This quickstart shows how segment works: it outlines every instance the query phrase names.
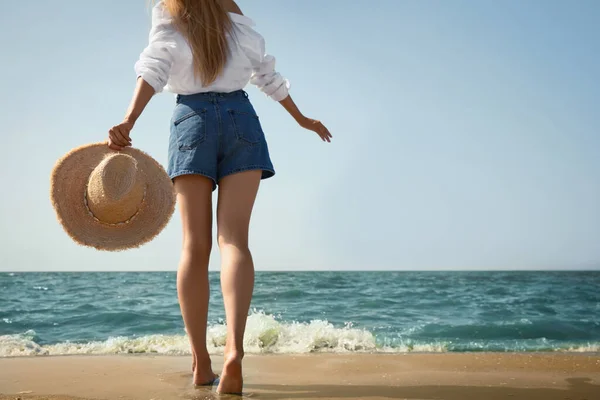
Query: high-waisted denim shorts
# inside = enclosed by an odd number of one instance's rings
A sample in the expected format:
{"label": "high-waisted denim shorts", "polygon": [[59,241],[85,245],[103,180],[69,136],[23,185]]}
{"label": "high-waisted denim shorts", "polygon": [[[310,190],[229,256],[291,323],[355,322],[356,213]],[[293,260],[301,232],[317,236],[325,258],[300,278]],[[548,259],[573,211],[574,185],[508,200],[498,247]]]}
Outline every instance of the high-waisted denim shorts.
{"label": "high-waisted denim shorts", "polygon": [[189,174],[200,174],[213,180],[213,190],[223,177],[239,172],[251,170],[262,170],[262,179],[272,177],[275,173],[269,154],[266,140],[258,117],[245,91],[240,90],[232,93],[202,93],[190,95],[178,95],[171,122],[168,158],[168,173],[172,180],[178,176]]}

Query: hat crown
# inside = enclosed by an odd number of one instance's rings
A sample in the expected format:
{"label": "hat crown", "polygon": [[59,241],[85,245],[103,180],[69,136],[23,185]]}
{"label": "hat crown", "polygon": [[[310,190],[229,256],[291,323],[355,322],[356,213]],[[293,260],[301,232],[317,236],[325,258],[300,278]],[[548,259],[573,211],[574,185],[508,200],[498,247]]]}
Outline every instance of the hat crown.
{"label": "hat crown", "polygon": [[90,175],[87,187],[87,202],[89,211],[101,222],[112,224],[127,222],[138,212],[144,197],[144,183],[137,168],[137,161],[129,155],[121,153],[109,155],[97,165]]}
{"label": "hat crown", "polygon": [[101,182],[107,201],[118,201],[125,197],[132,189],[136,181],[137,165],[137,161],[131,156],[123,154],[116,154],[106,158],[97,166],[92,174],[97,173]]}

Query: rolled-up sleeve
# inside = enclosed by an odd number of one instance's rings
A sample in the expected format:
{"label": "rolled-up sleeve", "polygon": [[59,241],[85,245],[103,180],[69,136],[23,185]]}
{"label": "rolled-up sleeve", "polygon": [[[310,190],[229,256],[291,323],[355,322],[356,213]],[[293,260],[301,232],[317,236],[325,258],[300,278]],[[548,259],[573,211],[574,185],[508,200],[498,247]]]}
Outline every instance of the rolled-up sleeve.
{"label": "rolled-up sleeve", "polygon": [[275,101],[280,101],[284,99],[288,96],[290,85],[289,81],[279,74],[275,69],[276,60],[273,56],[265,53],[265,49],[264,38],[261,42],[260,50],[256,58],[253,63],[253,72],[251,78],[251,83],[255,85],[264,93]]}
{"label": "rolled-up sleeve", "polygon": [[144,49],[134,67],[137,77],[142,79],[152,86],[157,93],[161,92],[167,84],[174,59],[175,41],[175,29],[173,25],[171,16],[168,14],[160,2],[152,9],[152,27],[149,36],[149,45]]}

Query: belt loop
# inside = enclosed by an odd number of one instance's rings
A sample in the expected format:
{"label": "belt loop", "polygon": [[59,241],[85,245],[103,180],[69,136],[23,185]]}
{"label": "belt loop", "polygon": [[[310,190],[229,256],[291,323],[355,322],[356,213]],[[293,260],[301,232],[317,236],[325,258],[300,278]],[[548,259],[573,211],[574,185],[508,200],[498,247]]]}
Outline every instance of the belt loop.
{"label": "belt loop", "polygon": [[179,104],[181,99],[181,97],[178,93],[176,96],[176,103]]}
{"label": "belt loop", "polygon": [[245,98],[249,98],[249,96],[247,92],[243,90],[242,91],[243,93]]}

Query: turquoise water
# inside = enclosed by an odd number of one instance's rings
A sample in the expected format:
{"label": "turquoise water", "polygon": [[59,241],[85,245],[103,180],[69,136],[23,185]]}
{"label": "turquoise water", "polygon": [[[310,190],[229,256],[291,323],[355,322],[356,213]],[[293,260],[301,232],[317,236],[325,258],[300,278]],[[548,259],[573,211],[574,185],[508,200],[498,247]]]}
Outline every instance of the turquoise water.
{"label": "turquoise water", "polygon": [[[582,272],[258,272],[245,341],[248,353],[369,352],[552,351],[600,352],[600,271]],[[190,354],[177,302],[174,272],[139,273],[0,273],[0,356],[63,354],[158,353],[167,354]],[[211,353],[221,353],[225,342],[224,313],[218,273],[211,273],[211,305],[209,317],[208,343]]]}

